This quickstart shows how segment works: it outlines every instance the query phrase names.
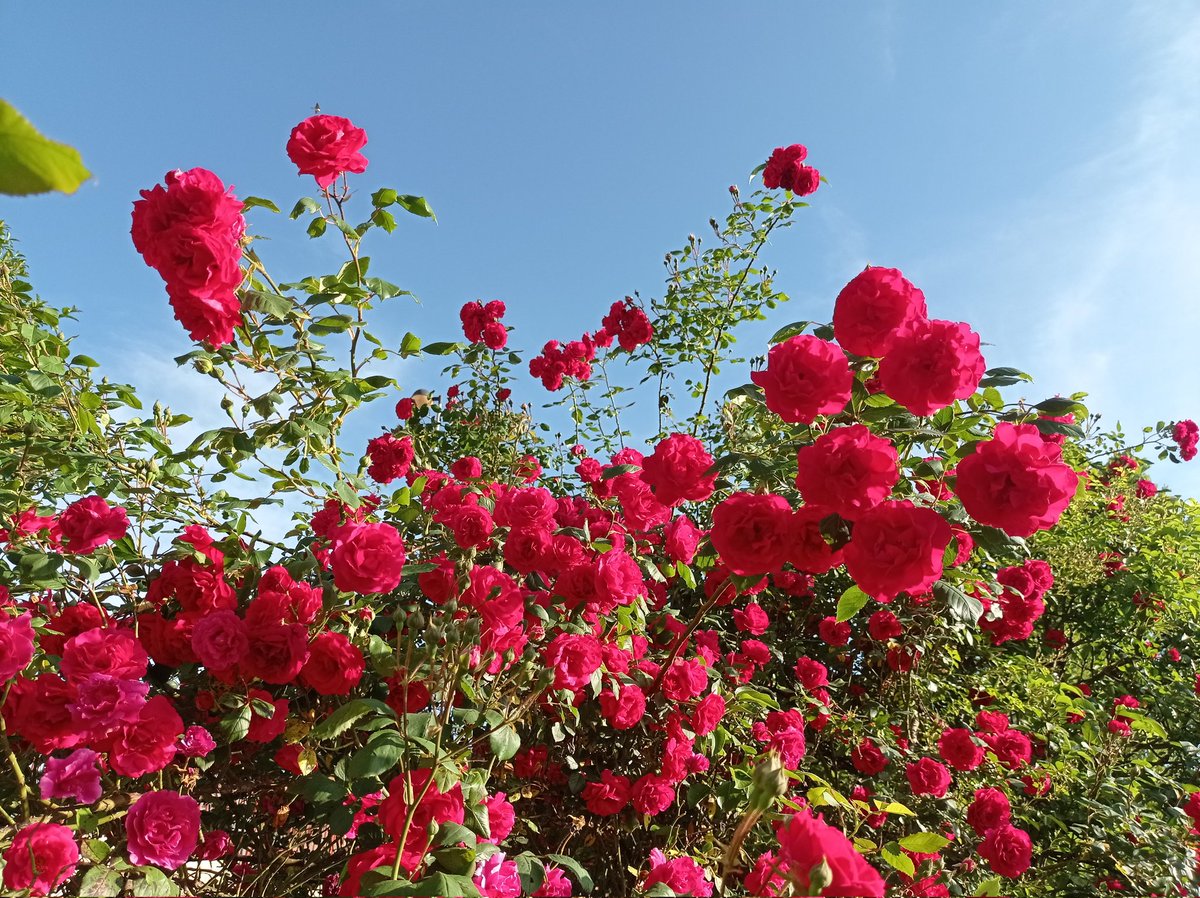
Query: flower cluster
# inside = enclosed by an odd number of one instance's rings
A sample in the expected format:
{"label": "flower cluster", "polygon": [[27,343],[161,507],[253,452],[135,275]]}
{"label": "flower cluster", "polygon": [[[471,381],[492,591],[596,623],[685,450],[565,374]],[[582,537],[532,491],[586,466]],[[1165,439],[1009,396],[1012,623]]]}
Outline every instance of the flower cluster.
{"label": "flower cluster", "polygon": [[241,305],[235,293],[244,278],[240,265],[242,239],[245,229],[241,203],[214,173],[200,167],[185,171],[168,171],[163,185],[141,191],[141,199],[134,203],[131,232],[134,246],[166,282],[168,295],[177,320],[185,327],[192,339],[217,348],[233,340],[233,330],[242,324]]}

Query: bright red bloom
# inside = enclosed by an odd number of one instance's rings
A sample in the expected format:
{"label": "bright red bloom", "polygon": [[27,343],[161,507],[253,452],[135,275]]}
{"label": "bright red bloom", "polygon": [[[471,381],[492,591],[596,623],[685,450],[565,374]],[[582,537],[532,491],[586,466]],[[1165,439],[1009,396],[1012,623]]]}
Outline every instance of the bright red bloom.
{"label": "bright red bloom", "polygon": [[778,147],[774,149],[762,173],[764,186],[770,189],[784,188],[799,196],[806,196],[812,194],[819,187],[820,177],[818,170],[803,163],[807,156],[807,148],[799,143],[785,147]]}
{"label": "bright red bloom", "polygon": [[299,175],[313,175],[319,188],[326,189],[344,172],[363,173],[369,161],[359,152],[368,140],[364,130],[353,125],[347,118],[319,113],[306,119],[293,128],[286,147],[288,157],[297,166]]}
{"label": "bright red bloom", "polygon": [[859,515],[855,523],[851,540],[843,551],[847,571],[862,590],[880,601],[889,601],[902,592],[917,594],[927,590],[940,578],[943,570],[943,557],[952,537],[951,528],[935,510],[916,506],[907,500],[885,502]]}
{"label": "bright red bloom", "polygon": [[906,767],[906,773],[913,795],[930,795],[937,798],[944,797],[951,783],[951,775],[949,770],[943,765],[927,757],[922,757],[918,761],[909,763]]}
{"label": "bright red bloom", "polygon": [[884,392],[916,415],[927,416],[971,395],[978,386],[986,367],[980,348],[979,336],[965,324],[936,320],[914,322],[897,334],[891,347],[879,366],[879,376]]}
{"label": "bright red bloom", "polygon": [[79,500],[68,506],[58,518],[58,524],[67,551],[86,555],[105,543],[118,540],[125,536],[129,524],[125,509],[120,506],[111,506],[97,494]]}
{"label": "bright red bloom", "polygon": [[856,424],[830,431],[818,437],[814,443],[799,450],[797,456],[798,467],[796,485],[807,505],[819,507],[849,518],[884,501],[899,480],[899,460],[896,450],[889,440],[873,435],[867,427]]}
{"label": "bright red bloom", "polygon": [[323,695],[347,695],[358,683],[366,666],[361,652],[343,633],[327,630],[318,635],[309,645],[309,657],[300,672],[300,678],[303,683]]}
{"label": "bright red bloom", "polygon": [[814,817],[810,810],[806,809],[793,815],[778,831],[779,856],[803,890],[807,892],[811,870],[824,861],[830,869],[832,880],[821,892],[826,895],[841,896],[867,896],[881,898],[884,894],[884,882],[877,872],[855,849],[853,845],[840,830],[826,824],[821,816]]}
{"label": "bright red bloom", "polygon": [[582,792],[582,797],[589,811],[600,816],[609,816],[620,812],[629,802],[632,791],[630,778],[617,775],[608,770],[603,770],[600,781],[587,783]]}
{"label": "bright red bloom", "polygon": [[390,592],[399,584],[405,559],[404,545],[399,533],[392,525],[384,523],[347,525],[338,532],[331,559],[335,585],[342,591],[368,594]]}
{"label": "bright red bloom", "polygon": [[74,875],[79,856],[79,849],[72,830],[63,825],[39,822],[28,824],[16,833],[12,843],[4,853],[3,883],[6,889],[14,893],[22,893],[26,891],[35,896],[46,896]]}
{"label": "bright red bloom", "polygon": [[411,438],[407,436],[397,439],[389,433],[369,440],[367,448],[367,454],[370,460],[368,475],[378,483],[387,484],[407,474],[414,459],[414,450]]}
{"label": "bright red bloom", "polygon": [[975,791],[973,801],[968,809],[967,822],[977,834],[983,835],[993,828],[1008,823],[1011,813],[1011,807],[1008,797],[1002,792],[993,788],[982,788]]}
{"label": "bright red bloom", "polygon": [[773,572],[779,569],[788,558],[792,545],[792,509],[786,499],[778,495],[741,492],[724,499],[713,511],[711,536],[712,543],[726,567],[735,574],[746,576]]}
{"label": "bright red bloom", "polygon": [[717,474],[714,470],[710,472],[715,460],[706,450],[700,440],[690,435],[677,433],[670,435],[656,446],[654,453],[644,458],[640,478],[650,486],[659,502],[669,506],[678,505],[685,501],[703,502],[712,495]]}
{"label": "bright red bloom", "polygon": [[751,373],[752,382],[762,388],[767,407],[786,422],[811,424],[818,416],[836,414],[842,411],[850,398],[853,378],[846,355],[835,345],[811,335],[798,335],[772,347],[768,352],[766,369]]}
{"label": "bright red bloom", "polygon": [[886,768],[889,762],[887,758],[875,743],[868,739],[863,738],[851,753],[851,762],[858,771],[869,776],[876,776]]}
{"label": "bright red bloom", "polygon": [[971,730],[963,728],[946,728],[938,740],[938,751],[949,765],[960,771],[972,771],[981,764],[985,757],[985,749],[973,741]]}
{"label": "bright red bloom", "polygon": [[898,269],[869,266],[849,281],[839,294],[835,302],[833,325],[836,339],[847,351],[860,356],[880,358],[888,354],[899,331],[927,318],[925,295],[902,275]]}
{"label": "bright red bloom", "polygon": [[980,855],[985,858],[993,871],[1002,876],[1015,879],[1027,871],[1031,864],[1032,854],[1032,842],[1028,833],[1007,823],[1003,823],[990,830],[978,850]]}
{"label": "bright red bloom", "polygon": [[26,613],[11,618],[0,611],[0,685],[9,680],[28,666],[34,655],[35,634],[32,625],[32,614]]}
{"label": "bright red bloom", "polygon": [[1061,448],[1042,440],[1038,430],[1032,425],[997,424],[992,438],[978,444],[976,451],[962,460],[957,467],[957,481],[955,489],[967,512],[978,522],[1001,529],[1013,536],[1027,537],[1040,530],[1048,529],[1055,524],[1075,494],[1079,479],[1077,473],[1061,459]]}
{"label": "bright red bloom", "polygon": [[130,808],[125,819],[129,856],[132,863],[139,866],[153,865],[174,871],[190,858],[198,846],[200,825],[200,807],[194,798],[169,790],[144,793]]}

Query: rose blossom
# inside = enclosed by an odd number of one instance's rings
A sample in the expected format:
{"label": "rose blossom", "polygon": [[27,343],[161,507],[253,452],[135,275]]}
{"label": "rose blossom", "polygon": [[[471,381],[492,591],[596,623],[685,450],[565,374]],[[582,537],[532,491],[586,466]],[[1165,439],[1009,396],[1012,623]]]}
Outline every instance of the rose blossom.
{"label": "rose blossom", "polygon": [[712,469],[715,459],[707,452],[701,440],[686,434],[674,433],[656,445],[655,452],[643,459],[641,479],[651,487],[657,499],[665,505],[674,506],[686,501],[702,502],[712,495],[717,474]]}
{"label": "rose blossom", "polygon": [[725,499],[713,510],[711,540],[722,561],[735,574],[746,576],[777,571],[787,559],[792,544],[792,509],[786,499],[777,495],[740,492]]}
{"label": "rose blossom", "polygon": [[174,871],[193,855],[198,843],[200,823],[200,808],[195,799],[171,790],[144,793],[130,808],[125,819],[129,859],[136,866],[154,865]]}
{"label": "rose blossom", "polygon": [[936,511],[915,505],[907,500],[886,501],[859,515],[855,522],[851,540],[844,550],[845,569],[864,592],[881,601],[890,601],[900,593],[919,594],[934,584],[941,576],[943,569],[943,557],[953,535],[950,527]]}
{"label": "rose blossom", "polygon": [[65,758],[48,758],[46,764],[45,771],[40,780],[41,797],[45,800],[72,798],[80,804],[91,804],[99,800],[102,793],[98,764],[99,754],[87,748],[78,748]]}
{"label": "rose blossom", "polygon": [[794,144],[786,147],[778,147],[774,149],[763,170],[763,185],[769,189],[783,188],[799,196],[808,196],[819,187],[820,175],[816,168],[804,164],[807,154],[807,148],[801,144]]}
{"label": "rose blossom", "polygon": [[1015,878],[1021,875],[1030,867],[1032,855],[1032,842],[1028,833],[1005,822],[990,830],[978,850],[980,855],[985,858],[993,871],[1007,878]]}
{"label": "rose blossom", "polygon": [[368,140],[364,130],[355,126],[347,118],[320,113],[306,119],[293,128],[286,147],[288,157],[297,166],[299,175],[313,175],[319,188],[327,189],[342,172],[363,173],[369,161],[359,152]]}
{"label": "rose blossom", "polygon": [[405,559],[404,545],[400,535],[394,527],[385,523],[350,524],[340,530],[336,539],[331,559],[335,586],[342,591],[368,594],[390,592],[399,584]]}
{"label": "rose blossom", "polygon": [[79,851],[73,831],[63,825],[39,822],[29,824],[16,833],[12,843],[4,853],[3,883],[7,890],[41,896],[49,895],[59,885],[72,877],[79,858]]}
{"label": "rose blossom", "polygon": [[909,763],[906,767],[906,773],[913,795],[930,795],[936,798],[944,797],[951,783],[951,774],[945,766],[927,757],[922,757],[918,761]]}
{"label": "rose blossom", "polygon": [[751,373],[752,382],[762,388],[767,407],[786,422],[810,424],[820,415],[836,414],[842,411],[850,398],[853,378],[845,353],[835,345],[811,335],[799,335],[770,348],[767,357],[767,368]]}
{"label": "rose blossom", "polygon": [[835,302],[833,324],[836,340],[849,352],[860,356],[879,358],[888,353],[899,331],[926,318],[927,312],[924,294],[903,276],[898,269],[869,266],[849,281],[839,294]]}
{"label": "rose blossom", "polygon": [[58,518],[59,529],[65,541],[66,551],[86,555],[105,543],[118,540],[125,536],[129,524],[125,509],[120,506],[110,506],[97,494],[80,499],[68,506]]}
{"label": "rose blossom", "polygon": [[880,898],[884,895],[884,882],[875,869],[859,854],[850,841],[842,832],[825,823],[822,816],[814,817],[810,810],[806,809],[792,815],[778,831],[779,857],[803,890],[808,891],[810,871],[824,861],[828,865],[832,878],[823,891],[828,894]]}
{"label": "rose blossom", "polygon": [[980,348],[979,336],[965,324],[935,320],[914,322],[897,334],[891,347],[879,364],[879,377],[884,393],[916,415],[927,416],[971,395],[978,386],[986,367]]}
{"label": "rose blossom", "polygon": [[863,425],[856,424],[829,431],[798,451],[796,485],[806,504],[823,508],[849,518],[884,501],[899,480],[899,462],[897,452],[889,440],[874,435]]}
{"label": "rose blossom", "polygon": [[998,423],[992,438],[978,444],[975,452],[965,458],[958,464],[955,490],[968,513],[980,523],[999,528],[1012,536],[1028,537],[1055,524],[1075,494],[1079,479],[1077,473],[1061,459],[1061,447],[1043,441],[1034,425]]}
{"label": "rose blossom", "polygon": [[25,669],[33,658],[35,637],[31,622],[33,616],[28,612],[15,617],[9,617],[0,613],[0,683],[9,680]]}

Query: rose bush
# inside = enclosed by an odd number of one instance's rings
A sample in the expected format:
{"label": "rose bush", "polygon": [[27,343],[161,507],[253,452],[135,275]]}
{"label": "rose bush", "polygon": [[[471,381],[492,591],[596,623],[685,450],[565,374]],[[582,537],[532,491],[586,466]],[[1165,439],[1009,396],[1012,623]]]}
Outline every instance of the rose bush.
{"label": "rose bush", "polygon": [[[209,171],[174,172],[134,203],[133,246],[165,279],[167,300],[198,347],[176,360],[222,386],[227,424],[178,442],[187,417],[157,403],[148,414],[131,388],[96,378],[59,329],[65,314],[37,301],[6,236],[0,259],[0,505],[4,512],[0,604],[0,852],[6,889],[33,894],[344,895],[1013,895],[1194,892],[1200,797],[1200,689],[1195,652],[1200,554],[1194,507],[1148,479],[1150,461],[1194,456],[1198,430],[1191,421],[1160,422],[1137,438],[1100,431],[1078,394],[1031,403],[1018,394],[1029,375],[985,364],[971,327],[928,317],[940,305],[891,267],[848,274],[828,322],[787,323],[751,361],[733,356],[734,333],[787,300],[759,255],[823,183],[800,144],[776,149],[753,196],[736,189],[712,249],[694,237],[668,256],[664,296],[614,301],[593,330],[522,356],[500,300],[468,300],[460,313],[464,340],[385,339],[369,329],[369,311],[406,293],[374,273],[363,244],[401,229],[396,212],[433,217],[425,199],[379,187],[360,221],[349,175],[366,173],[365,131],[336,116],[313,116],[295,128],[285,153],[321,190],[293,206],[310,239],[339,240],[347,259],[337,271],[282,281],[270,275],[247,217],[279,213],[271,200],[235,195]],[[379,367],[398,358],[446,361],[439,389],[408,394]],[[381,431],[356,437],[347,420],[373,403]],[[255,518],[285,500],[291,525],[264,529]]]}

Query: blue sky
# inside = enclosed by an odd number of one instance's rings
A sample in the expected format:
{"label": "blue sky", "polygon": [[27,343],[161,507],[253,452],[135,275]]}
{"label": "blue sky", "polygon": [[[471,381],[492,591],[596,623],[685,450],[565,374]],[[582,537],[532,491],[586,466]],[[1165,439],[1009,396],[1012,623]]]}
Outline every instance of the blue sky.
{"label": "blue sky", "polygon": [[[368,130],[370,168],[357,184],[427,195],[440,224],[410,218],[371,250],[374,272],[415,291],[424,302],[387,311],[379,329],[395,339],[410,329],[428,341],[456,338],[458,306],[473,298],[506,300],[515,345],[527,349],[595,327],[608,304],[626,294],[661,295],[662,256],[727,208],[727,192],[777,145],[803,141],[830,184],[770,252],[792,301],[759,335],[796,318],[828,319],[838,288],[867,262],[899,267],[926,292],[932,315],[970,321],[988,343],[988,364],[1020,366],[1037,377],[1029,399],[1086,389],[1094,409],[1130,428],[1200,414],[1190,363],[1200,331],[1200,305],[1192,259],[1200,238],[1200,9],[1188,2],[1119,3],[1063,1],[1053,4],[823,3],[387,4],[207,3],[201,8],[147,3],[4,4],[3,24],[11,39],[0,62],[4,95],[49,135],[79,147],[95,177],[75,196],[0,201],[47,300],[81,308],[80,350],[101,359],[109,373],[190,412],[211,398],[207,382],[170,361],[191,346],[171,316],[159,278],[142,264],[128,240],[130,202],[171,168],[208,167],[245,194],[272,197],[285,209],[311,190],[283,154],[288,131],[318,103]],[[335,264],[335,248],[273,222],[262,253],[285,278]],[[1155,476],[1185,494],[1200,495],[1200,464],[1159,468]],[[405,387],[429,386],[435,366],[402,369]]]}

